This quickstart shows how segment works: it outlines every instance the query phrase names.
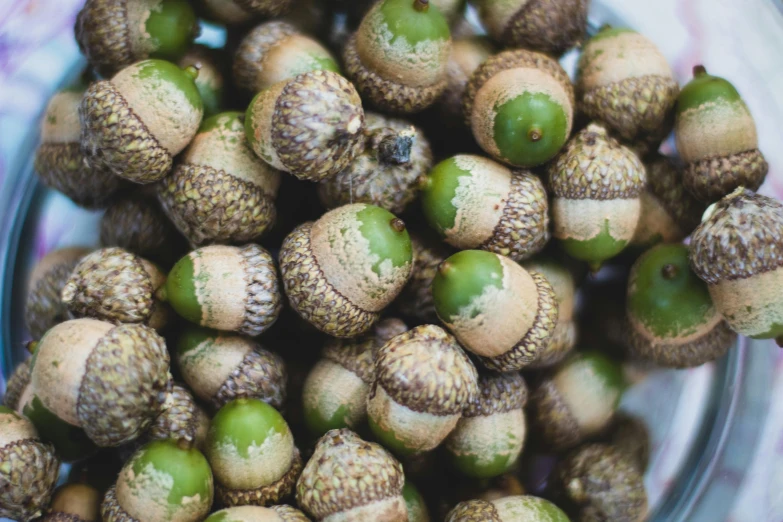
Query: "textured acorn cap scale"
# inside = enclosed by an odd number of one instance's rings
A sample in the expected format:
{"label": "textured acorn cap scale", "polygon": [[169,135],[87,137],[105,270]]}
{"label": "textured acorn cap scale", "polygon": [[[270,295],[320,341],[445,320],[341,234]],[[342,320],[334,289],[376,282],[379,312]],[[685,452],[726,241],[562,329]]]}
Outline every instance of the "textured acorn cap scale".
{"label": "textured acorn cap scale", "polygon": [[220,51],[201,45],[193,45],[188,51],[176,64],[184,70],[191,66],[198,67],[198,75],[194,81],[203,103],[205,118],[217,114],[222,110],[224,103],[224,87],[226,82],[224,76],[222,62],[225,56]]}
{"label": "textured acorn cap scale", "polygon": [[481,500],[472,500],[460,503],[447,515],[446,522],[517,522],[521,521],[540,522],[569,522],[568,516],[554,504],[544,499],[530,495],[514,495],[491,501]]}
{"label": "textured acorn cap scale", "polygon": [[39,522],[100,522],[100,513],[101,495],[99,491],[90,485],[78,483],[69,483],[60,487],[55,491],[50,504],[48,514],[41,518]]}
{"label": "textured acorn cap scale", "polygon": [[205,442],[210,422],[210,418],[202,408],[197,404],[189,391],[183,386],[179,384],[174,384],[161,408],[161,412],[143,436],[145,442],[156,440],[174,440],[182,447],[188,447],[202,448]]}
{"label": "textured acorn cap scale", "polygon": [[6,382],[6,389],[3,396],[3,401],[2,405],[21,414],[24,406],[30,398],[31,392],[30,386],[32,359],[28,358],[16,367]]}
{"label": "textured acorn cap scale", "polygon": [[462,99],[470,77],[477,68],[492,55],[494,49],[486,37],[476,36],[466,37],[452,41],[452,46],[446,71],[446,87],[438,102],[441,111],[451,118],[457,121],[462,121]]}
{"label": "textured acorn cap scale", "polygon": [[291,0],[202,0],[209,13],[220,21],[227,24],[240,24],[261,17],[273,17],[281,15],[288,11],[294,1]]}
{"label": "textured acorn cap scale", "polygon": [[310,522],[310,519],[305,516],[302,512],[290,506],[284,505],[266,507],[256,506],[238,506],[225,509],[215,512],[206,519],[205,522]]}

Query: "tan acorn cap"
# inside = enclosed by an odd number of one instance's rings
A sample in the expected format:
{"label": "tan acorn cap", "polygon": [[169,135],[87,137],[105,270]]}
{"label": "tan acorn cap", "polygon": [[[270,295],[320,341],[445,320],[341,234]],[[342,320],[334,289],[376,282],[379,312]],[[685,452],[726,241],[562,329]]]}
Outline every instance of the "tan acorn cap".
{"label": "tan acorn cap", "polygon": [[28,358],[17,366],[8,379],[3,399],[3,405],[15,411],[20,411],[23,405],[19,403],[25,391],[29,387],[31,380],[31,358]]}
{"label": "tan acorn cap", "polygon": [[485,500],[480,500],[476,499],[467,501],[461,502],[450,511],[446,518],[446,522],[503,522],[494,504]]}
{"label": "tan acorn cap", "polygon": [[[501,27],[502,32],[495,38],[502,40],[507,47],[518,47],[535,50],[555,55],[559,55],[568,49],[578,44],[585,35],[587,27],[587,15],[589,0],[527,0],[515,3],[521,7],[508,18],[505,24]],[[497,3],[503,6],[503,1]]]}
{"label": "tan acorn cap", "polygon": [[527,402],[528,396],[528,388],[522,375],[516,372],[498,373],[480,374],[478,383],[479,393],[474,401],[470,402],[463,411],[463,418],[467,418],[483,416],[490,416],[496,413],[503,413],[523,408]]}
{"label": "tan acorn cap", "polygon": [[209,426],[209,418],[202,408],[196,403],[193,397],[185,387],[179,384],[174,384],[161,408],[161,412],[151,425],[145,435],[145,441],[174,439],[181,446],[202,448],[204,444]]}

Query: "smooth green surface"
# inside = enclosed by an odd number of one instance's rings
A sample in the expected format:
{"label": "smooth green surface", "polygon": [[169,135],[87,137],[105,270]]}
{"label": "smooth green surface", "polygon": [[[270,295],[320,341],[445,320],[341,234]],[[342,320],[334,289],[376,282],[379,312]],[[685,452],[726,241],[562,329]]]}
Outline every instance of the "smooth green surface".
{"label": "smooth green surface", "polygon": [[391,225],[392,221],[396,219],[395,215],[380,207],[372,205],[367,205],[357,213],[356,218],[360,223],[359,229],[363,237],[368,240],[371,253],[377,255],[379,259],[373,264],[373,271],[380,276],[383,263],[389,260],[394,267],[401,267],[412,262],[412,248],[407,228],[400,231],[395,230]]}
{"label": "smooth green surface", "polygon": [[203,104],[205,118],[219,113],[223,107],[223,100],[224,92],[222,88],[214,88],[205,81],[201,81],[197,78],[195,83]]}
{"label": "smooth green surface", "polygon": [[[467,250],[456,253],[443,262],[448,264],[444,274],[439,269],[432,283],[432,293],[437,314],[443,320],[449,322],[454,318],[464,313],[466,309],[472,307],[473,300],[481,296],[487,286],[491,285],[497,288],[502,288],[503,280],[503,268],[497,254],[478,250]],[[473,309],[471,317],[475,317],[481,311]]]}
{"label": "smooth green surface", "polygon": [[402,492],[409,518],[409,522],[421,522],[428,519],[427,516],[428,510],[425,502],[418,490],[411,482],[406,479],[403,487]]}
{"label": "smooth green surface", "polygon": [[19,416],[15,411],[3,405],[0,405],[0,414],[10,414],[18,418]]}
{"label": "smooth green surface", "polygon": [[232,401],[223,406],[212,420],[208,437],[208,444],[214,448],[216,444],[224,444],[234,446],[241,457],[246,458],[250,457],[249,450],[250,446],[261,446],[269,435],[276,433],[284,435],[290,431],[288,426],[281,414],[271,406],[257,399],[243,399]]}
{"label": "smooth green surface", "polygon": [[[613,389],[617,391],[618,395],[624,391],[627,385],[619,363],[599,351],[591,350],[575,354],[565,363],[564,367],[572,367],[577,366],[588,371],[581,374],[581,377],[584,378],[589,375],[589,378],[598,379],[605,388]],[[619,396],[617,401],[619,404]]]}
{"label": "smooth green surface", "polygon": [[187,0],[164,0],[157,6],[152,8],[145,26],[147,31],[150,35],[156,49],[151,55],[157,58],[162,58],[175,61],[182,57],[188,50],[196,36],[198,23],[193,9]]}
{"label": "smooth green surface", "polygon": [[596,236],[587,240],[578,240],[570,238],[561,240],[561,243],[565,251],[570,255],[575,258],[593,263],[600,263],[617,255],[627,246],[629,240],[619,240],[614,238],[609,231],[609,221],[606,219],[604,229]]}
{"label": "smooth green surface", "polygon": [[[171,476],[172,484],[168,497],[169,506],[183,507],[183,498],[199,495],[201,502],[205,502],[212,497],[212,476],[211,469],[205,457],[196,449],[181,449],[173,440],[164,440],[150,442],[136,453],[129,464],[132,468],[136,480],[149,480],[144,477],[145,469],[151,466],[159,473]],[[133,487],[132,481],[129,485]]]}
{"label": "smooth green surface", "polygon": [[419,11],[414,8],[415,0],[384,0],[380,8],[381,19],[386,25],[392,37],[389,43],[393,44],[399,39],[403,39],[413,46],[419,43],[436,40],[447,40],[450,36],[450,31],[448,23],[438,8],[430,3],[426,11]]}
{"label": "smooth green surface", "polygon": [[751,336],[751,338],[756,339],[775,339],[783,335],[783,324],[773,323],[773,324],[768,331],[757,335]]}
{"label": "smooth green surface", "polygon": [[185,319],[196,324],[200,324],[202,320],[202,308],[197,296],[195,285],[194,263],[188,254],[177,262],[171,270],[167,278],[165,286],[165,298],[176,312]]}
{"label": "smooth green surface", "polygon": [[252,116],[256,113],[256,105],[262,103],[266,92],[262,90],[253,97],[245,113],[245,134],[247,139],[250,144],[252,149],[268,163],[271,163],[271,158],[262,156],[259,150],[260,148],[260,143],[256,136],[256,126],[262,122],[256,122]]}
{"label": "smooth green surface", "polygon": [[219,331],[194,325],[185,325],[182,330],[175,346],[178,355],[182,355],[190,351],[195,349],[206,342],[213,342],[222,334]]}
{"label": "smooth green surface", "polygon": [[157,59],[148,59],[131,66],[135,68],[134,77],[142,81],[155,82],[165,82],[173,85],[182,92],[186,99],[194,109],[200,112],[203,112],[203,103],[194,79],[183,70],[176,65],[168,61]]}
{"label": "smooth green surface", "polygon": [[448,230],[454,227],[456,218],[457,210],[453,203],[459,184],[459,178],[463,176],[471,176],[470,172],[459,168],[456,158],[449,158],[437,164],[430,172],[423,184],[421,195],[422,206],[425,216],[432,227],[442,235]]}
{"label": "smooth green surface", "polygon": [[[452,461],[457,469],[466,476],[482,479],[495,477],[501,475],[506,472],[513,466],[517,459],[505,454],[498,454],[488,463],[484,457],[481,458],[477,455],[458,455],[452,454]],[[515,445],[510,443],[508,448],[512,450]]]}
{"label": "smooth green surface", "polygon": [[706,74],[699,74],[690,81],[681,91],[678,97],[676,110],[678,114],[690,109],[694,109],[708,102],[715,102],[730,103],[741,101],[741,97],[735,87],[728,81],[722,78],[710,75]]}
{"label": "smooth green surface", "polygon": [[96,445],[90,440],[82,429],[65,422],[43,405],[37,395],[23,408],[23,413],[34,425],[41,439],[54,445],[57,455],[64,461],[74,461],[86,457],[97,449]]}
{"label": "smooth green surface", "polygon": [[[554,157],[564,145],[567,139],[568,118],[564,107],[546,94],[527,92],[494,107],[493,137],[503,159],[516,166],[531,167],[542,164]],[[529,135],[536,130],[541,138],[535,141]]]}
{"label": "smooth green surface", "polygon": [[389,430],[385,430],[370,416],[368,416],[368,423],[378,442],[386,449],[400,456],[407,456],[415,454],[416,452],[415,448],[410,448],[402,441],[397,438],[393,431]]}
{"label": "smooth green surface", "polygon": [[199,133],[207,132],[216,129],[221,128],[227,131],[240,132],[244,132],[243,116],[243,112],[232,111],[228,111],[213,115],[203,120],[199,129]]}
{"label": "smooth green surface", "polygon": [[[320,436],[333,429],[352,428],[346,421],[350,411],[348,405],[344,404],[337,408],[331,417],[327,417],[324,411],[319,408],[309,408],[305,406],[304,411],[304,417],[305,423],[308,429],[313,435]],[[323,393],[329,393],[327,390]]]}
{"label": "smooth green surface", "polygon": [[605,39],[611,38],[621,34],[629,33],[633,33],[637,32],[629,28],[617,27],[613,27],[607,25],[600,29],[587,43],[588,46],[591,43]]}

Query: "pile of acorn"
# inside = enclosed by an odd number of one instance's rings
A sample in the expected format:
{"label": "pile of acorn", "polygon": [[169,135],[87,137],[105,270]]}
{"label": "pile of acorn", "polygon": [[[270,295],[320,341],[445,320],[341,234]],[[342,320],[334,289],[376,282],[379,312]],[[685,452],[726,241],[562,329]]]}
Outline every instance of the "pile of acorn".
{"label": "pile of acorn", "polygon": [[[87,0],[76,21],[75,36],[90,65],[84,84],[56,93],[46,109],[35,164],[41,181],[86,208],[103,209],[100,249],[67,248],[47,254],[31,276],[26,311],[32,357],[14,370],[0,410],[0,516],[25,521],[189,522],[396,521],[500,522],[637,521],[648,511],[643,481],[650,443],[643,421],[615,414],[632,366],[637,377],[652,366],[694,367],[723,356],[739,334],[761,339],[783,337],[783,205],[756,192],[768,172],[751,114],[733,84],[698,67],[683,89],[653,42],[630,29],[606,28],[586,38],[587,0],[474,0],[488,36],[478,36],[464,18],[463,0]],[[228,37],[223,50],[192,44],[202,19],[226,25]],[[573,82],[556,59],[581,44],[578,72]],[[664,158],[657,150],[673,129],[680,157]],[[73,463],[68,478],[55,490],[61,462]]]}

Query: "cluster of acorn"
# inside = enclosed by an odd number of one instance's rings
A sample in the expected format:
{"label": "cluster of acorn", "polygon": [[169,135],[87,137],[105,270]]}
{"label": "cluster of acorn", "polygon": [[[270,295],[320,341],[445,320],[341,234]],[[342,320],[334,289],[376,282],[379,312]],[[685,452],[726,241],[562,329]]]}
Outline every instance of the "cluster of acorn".
{"label": "cluster of acorn", "polygon": [[[31,275],[26,312],[32,357],[14,370],[0,413],[0,515],[20,520],[133,522],[392,521],[637,521],[647,512],[643,478],[649,450],[646,429],[639,420],[615,415],[626,381],[620,359],[682,369],[722,357],[739,334],[760,338],[783,337],[783,306],[777,269],[783,264],[783,204],[755,193],[768,171],[748,108],[732,84],[699,68],[681,91],[668,64],[652,42],[631,30],[605,28],[583,43],[575,83],[555,58],[584,40],[588,0],[475,0],[489,38],[469,33],[458,0],[308,1],[292,10],[292,0],[88,0],[77,18],[76,37],[90,64],[94,82],[55,94],[46,110],[35,165],[41,180],[87,208],[103,209],[100,250],[70,248],[48,253]],[[225,50],[192,45],[201,17],[228,26]],[[623,294],[605,307],[606,287],[586,274],[605,265],[619,278]],[[557,455],[546,480],[524,480],[538,454]],[[673,128],[682,162],[656,152]],[[75,463],[68,484],[54,492],[60,461]]]}

